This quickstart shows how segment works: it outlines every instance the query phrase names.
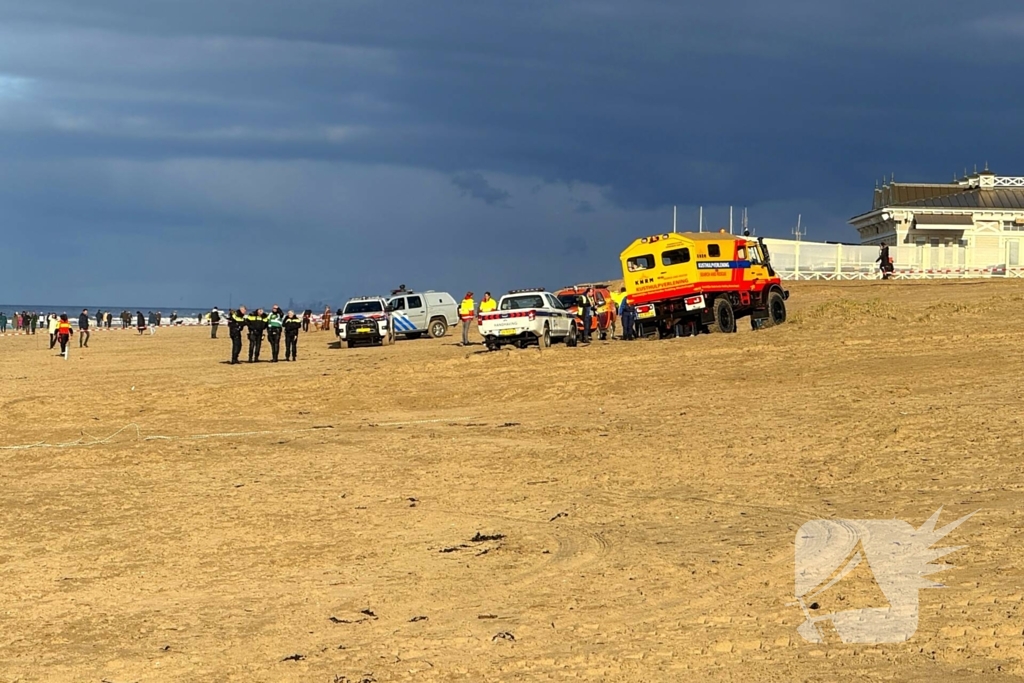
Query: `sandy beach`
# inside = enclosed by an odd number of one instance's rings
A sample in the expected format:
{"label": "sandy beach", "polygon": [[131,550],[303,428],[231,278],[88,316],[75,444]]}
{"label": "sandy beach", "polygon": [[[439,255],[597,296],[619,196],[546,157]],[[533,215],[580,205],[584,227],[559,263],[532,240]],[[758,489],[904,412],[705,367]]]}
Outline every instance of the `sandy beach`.
{"label": "sandy beach", "polygon": [[[337,349],[324,331],[300,336],[299,362],[230,366],[227,330],[211,341],[207,329],[181,327],[139,336],[131,331],[95,332],[87,350],[73,343],[69,361],[46,349],[46,336],[0,338],[0,681],[317,681],[625,681],[1024,680],[1024,522],[1021,517],[1024,281],[790,283],[790,322],[769,330],[697,338],[497,352],[458,347],[456,336],[400,342],[385,348]],[[917,527],[941,507],[940,525],[979,511],[941,543],[962,548],[943,559],[955,567],[935,576],[946,587],[921,590],[919,628],[905,644],[806,643],[796,631],[804,616],[794,601],[794,537],[812,519],[902,519]]]}

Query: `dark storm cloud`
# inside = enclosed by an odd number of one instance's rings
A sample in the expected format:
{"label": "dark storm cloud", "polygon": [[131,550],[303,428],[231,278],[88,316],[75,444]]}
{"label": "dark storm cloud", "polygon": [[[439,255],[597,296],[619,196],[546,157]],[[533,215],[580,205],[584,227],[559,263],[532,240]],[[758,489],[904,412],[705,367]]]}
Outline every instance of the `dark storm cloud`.
{"label": "dark storm cloud", "polygon": [[452,179],[452,184],[459,188],[464,196],[468,196],[478,199],[491,206],[506,206],[508,201],[511,197],[510,193],[502,189],[492,186],[486,178],[478,171],[455,174]]}
{"label": "dark storm cloud", "polygon": [[[461,227],[501,222],[480,210],[502,210],[525,240],[554,244],[549,252],[530,251],[549,270],[565,269],[565,245],[579,243],[573,220],[613,232],[585,240],[587,250],[570,249],[575,268],[614,269],[614,253],[653,217],[677,202],[690,214],[703,203],[720,223],[724,205],[752,206],[752,219],[783,236],[799,211],[817,238],[854,238],[844,219],[866,208],[873,180],[894,171],[899,178],[936,181],[986,159],[1000,173],[1023,174],[1016,152],[1021,104],[1015,90],[1019,59],[1008,47],[1024,36],[1024,9],[1006,0],[971,6],[946,1],[730,0],[706,3],[605,0],[444,3],[361,0],[147,0],[0,0],[0,176],[8,179],[0,219],[22,228],[11,241],[28,267],[41,248],[40,235],[73,235],[83,249],[131,233],[138,252],[230,245],[241,254],[255,253],[254,238],[323,251],[374,250],[373,240],[394,228],[384,216],[416,188],[430,187],[406,220],[446,244],[444,256],[473,258],[472,239],[456,241]],[[341,290],[360,285],[370,273],[351,268],[338,275]],[[429,264],[408,263],[402,281],[439,272]],[[184,277],[212,284],[218,279],[197,269]],[[443,286],[460,289],[454,262]],[[542,199],[530,192],[537,186],[552,188]],[[364,177],[392,184],[363,186]]]}

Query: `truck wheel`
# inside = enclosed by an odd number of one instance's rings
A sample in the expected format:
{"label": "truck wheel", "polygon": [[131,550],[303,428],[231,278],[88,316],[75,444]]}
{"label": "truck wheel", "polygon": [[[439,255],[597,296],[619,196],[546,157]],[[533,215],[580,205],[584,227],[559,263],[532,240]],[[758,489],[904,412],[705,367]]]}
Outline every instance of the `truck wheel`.
{"label": "truck wheel", "polygon": [[539,340],[541,348],[550,348],[551,344],[551,335],[549,327],[546,323],[542,335]]}
{"label": "truck wheel", "polygon": [[571,347],[576,347],[578,343],[577,334],[577,329],[575,324],[571,324],[568,334],[565,339],[566,346]]}
{"label": "truck wheel", "polygon": [[770,327],[784,323],[786,319],[786,307],[784,298],[780,292],[774,290],[769,294],[768,301],[768,316],[764,323],[764,327]]}
{"label": "truck wheel", "polygon": [[347,344],[347,348],[351,349],[355,347],[355,342],[351,340],[349,340],[345,343]]}
{"label": "truck wheel", "polygon": [[405,335],[407,340],[408,339],[412,340],[419,339],[422,335],[422,333],[418,332],[410,332]]}
{"label": "truck wheel", "polygon": [[714,323],[712,327],[712,332],[731,333],[736,332],[736,318],[732,303],[724,296],[715,300],[714,307]]}
{"label": "truck wheel", "polygon": [[447,322],[440,318],[432,320],[429,326],[429,331],[432,338],[439,338],[445,336],[448,328]]}

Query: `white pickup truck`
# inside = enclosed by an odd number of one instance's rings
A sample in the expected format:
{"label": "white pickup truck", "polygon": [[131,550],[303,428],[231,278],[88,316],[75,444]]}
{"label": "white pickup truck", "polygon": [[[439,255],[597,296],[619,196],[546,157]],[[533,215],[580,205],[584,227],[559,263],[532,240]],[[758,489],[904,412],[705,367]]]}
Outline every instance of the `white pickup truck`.
{"label": "white pickup truck", "polygon": [[528,290],[513,290],[501,298],[496,311],[478,314],[477,322],[479,333],[483,336],[488,350],[495,351],[508,344],[523,348],[535,342],[542,347],[549,347],[553,341],[563,341],[569,346],[577,346],[577,330],[574,320],[575,316],[564,307],[557,297],[541,289]]}

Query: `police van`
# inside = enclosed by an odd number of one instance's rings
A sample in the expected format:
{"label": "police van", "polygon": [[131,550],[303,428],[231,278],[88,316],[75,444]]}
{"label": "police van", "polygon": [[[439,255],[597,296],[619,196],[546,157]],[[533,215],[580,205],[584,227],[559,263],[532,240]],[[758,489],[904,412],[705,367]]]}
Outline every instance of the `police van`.
{"label": "police van", "polygon": [[427,333],[434,338],[443,337],[449,328],[458,324],[458,306],[455,300],[449,293],[432,291],[416,292],[409,290],[402,290],[388,299],[387,309],[390,314],[395,334],[414,340]]}

